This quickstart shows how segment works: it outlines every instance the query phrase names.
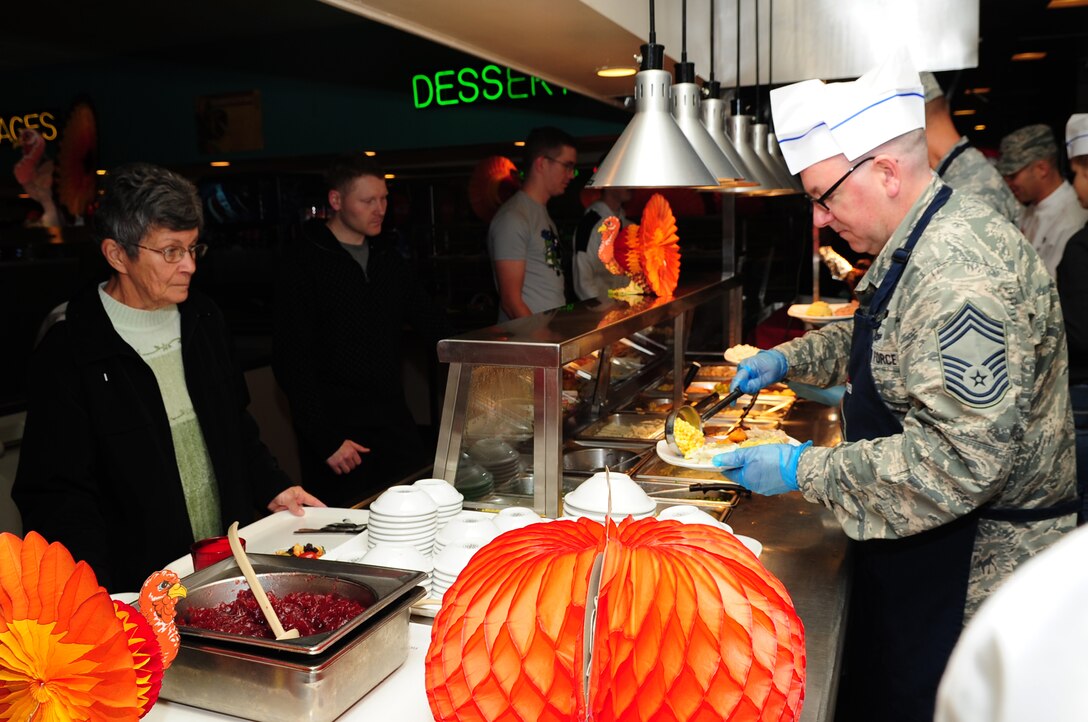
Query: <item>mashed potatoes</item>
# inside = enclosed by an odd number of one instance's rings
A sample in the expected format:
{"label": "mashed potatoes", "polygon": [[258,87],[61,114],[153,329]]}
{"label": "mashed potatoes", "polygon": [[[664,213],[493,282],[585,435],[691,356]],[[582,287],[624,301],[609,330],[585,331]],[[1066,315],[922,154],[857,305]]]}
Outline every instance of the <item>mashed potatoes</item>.
{"label": "mashed potatoes", "polygon": [[832,316],[832,310],[829,304],[823,301],[817,301],[808,307],[807,315],[814,316]]}

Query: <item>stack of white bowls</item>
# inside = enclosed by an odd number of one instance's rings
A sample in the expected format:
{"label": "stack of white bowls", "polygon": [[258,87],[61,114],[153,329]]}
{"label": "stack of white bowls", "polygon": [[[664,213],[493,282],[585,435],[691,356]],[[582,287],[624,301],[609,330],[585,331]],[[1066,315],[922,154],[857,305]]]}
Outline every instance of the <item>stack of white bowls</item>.
{"label": "stack of white bowls", "polygon": [[489,515],[485,515],[478,512],[463,512],[453,518],[438,532],[435,540],[434,553],[436,557],[442,553],[447,546],[461,542],[470,542],[485,545],[502,532]]}
{"label": "stack of white bowls", "polygon": [[363,557],[359,559],[358,563],[398,569],[403,569],[424,572],[428,577],[420,584],[430,591],[432,581],[433,562],[430,556],[426,556],[413,545],[388,543],[382,542],[371,548]]}
{"label": "stack of white bowls", "polygon": [[367,530],[369,548],[375,548],[379,543],[408,544],[414,546],[426,557],[432,553],[438,526],[438,506],[429,494],[422,488],[411,486],[393,486],[385,491],[371,504]]}
{"label": "stack of white bowls", "polygon": [[638,519],[653,516],[656,509],[656,503],[645,491],[626,474],[598,472],[564,496],[563,508],[565,516],[577,518],[586,517],[602,523],[609,517],[617,523],[628,516]]}
{"label": "stack of white bowls", "polygon": [[508,507],[499,511],[495,516],[494,523],[502,533],[536,523],[541,522],[541,517],[533,509],[525,507]]}
{"label": "stack of white bowls", "polygon": [[446,591],[453,583],[475,553],[486,545],[486,541],[457,540],[449,543],[439,552],[434,557],[431,597],[435,599],[441,599]]}
{"label": "stack of white bowls", "polygon": [[702,524],[719,527],[731,533],[733,531],[731,526],[716,519],[704,510],[692,505],[678,505],[665,508],[656,516],[660,519],[671,519],[687,524]]}
{"label": "stack of white bowls", "polygon": [[502,439],[498,438],[486,438],[478,441],[469,448],[468,452],[472,459],[491,474],[495,485],[503,484],[516,476],[521,471],[521,462],[520,455],[512,446]]}
{"label": "stack of white bowls", "polygon": [[430,478],[417,480],[413,486],[424,490],[435,502],[437,506],[437,512],[438,528],[441,529],[451,519],[456,516],[462,511],[464,496],[451,484],[443,479]]}

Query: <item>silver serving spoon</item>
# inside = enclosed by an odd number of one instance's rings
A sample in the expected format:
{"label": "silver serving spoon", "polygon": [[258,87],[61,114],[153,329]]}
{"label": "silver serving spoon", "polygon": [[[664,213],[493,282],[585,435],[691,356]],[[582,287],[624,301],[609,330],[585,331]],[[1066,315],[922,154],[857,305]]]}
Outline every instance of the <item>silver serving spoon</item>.
{"label": "silver serving spoon", "polygon": [[[675,426],[677,419],[681,419],[702,433],[704,421],[712,417],[722,409],[728,406],[745,394],[739,387],[703,410],[690,405],[685,405],[670,411],[666,418],[665,425],[665,439],[670,449],[679,456],[684,456],[675,439]],[[737,428],[754,405],[759,392],[755,392],[745,407],[736,423],[730,427],[729,432]],[[703,399],[698,406],[703,406],[707,402]],[[708,398],[714,398],[712,393]]]}

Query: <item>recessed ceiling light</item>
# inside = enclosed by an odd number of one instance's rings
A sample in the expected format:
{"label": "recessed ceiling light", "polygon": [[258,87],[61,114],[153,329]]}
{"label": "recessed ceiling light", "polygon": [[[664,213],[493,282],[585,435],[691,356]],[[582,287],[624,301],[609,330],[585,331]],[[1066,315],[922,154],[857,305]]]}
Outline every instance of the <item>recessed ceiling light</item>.
{"label": "recessed ceiling light", "polygon": [[211,167],[228,167],[231,165],[230,161],[213,161],[209,163]]}
{"label": "recessed ceiling light", "polygon": [[1012,61],[1033,61],[1045,59],[1047,55],[1047,52],[1034,51],[1030,52],[1017,53],[1012,56]]}
{"label": "recessed ceiling light", "polygon": [[991,88],[987,87],[979,87],[977,88],[969,88],[964,91],[964,95],[982,95],[987,94],[991,92]]}
{"label": "recessed ceiling light", "polygon": [[637,68],[630,66],[602,66],[597,69],[596,73],[599,77],[606,78],[621,78],[634,76],[637,72]]}
{"label": "recessed ceiling light", "polygon": [[525,145],[525,141],[515,141],[514,144],[517,147],[524,147]]}
{"label": "recessed ceiling light", "polygon": [[384,178],[388,180],[396,178],[395,174],[391,173],[386,173],[385,175],[384,173]]}
{"label": "recessed ceiling light", "polygon": [[1047,6],[1048,9],[1060,9],[1078,7],[1088,7],[1088,0],[1050,0]]}
{"label": "recessed ceiling light", "polygon": [[953,111],[953,116],[967,116],[974,115],[978,112],[974,109],[962,109]]}
{"label": "recessed ceiling light", "polygon": [[367,150],[369,151],[364,151],[364,154],[368,157],[373,157],[377,155],[376,151],[375,151]]}
{"label": "recessed ceiling light", "polygon": [[21,199],[28,199],[30,198],[29,194],[25,193],[19,193],[17,197]]}
{"label": "recessed ceiling light", "polygon": [[972,127],[976,131],[982,131],[986,130],[987,126],[984,124],[978,124]]}
{"label": "recessed ceiling light", "polygon": [[100,176],[104,176],[107,175],[107,170],[103,169],[96,169],[96,174]]}

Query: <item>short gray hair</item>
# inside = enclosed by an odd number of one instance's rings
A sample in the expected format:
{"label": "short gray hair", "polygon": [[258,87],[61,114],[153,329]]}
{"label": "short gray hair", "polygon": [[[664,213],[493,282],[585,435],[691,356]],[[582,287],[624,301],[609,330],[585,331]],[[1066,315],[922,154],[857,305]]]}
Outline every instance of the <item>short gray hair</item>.
{"label": "short gray hair", "polygon": [[138,245],[155,227],[174,231],[203,230],[203,215],[201,199],[195,186],[180,175],[161,167],[145,163],[134,163],[119,167],[107,175],[94,219],[94,237],[98,243],[109,237],[122,246],[130,257],[138,256]]}

